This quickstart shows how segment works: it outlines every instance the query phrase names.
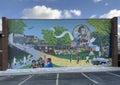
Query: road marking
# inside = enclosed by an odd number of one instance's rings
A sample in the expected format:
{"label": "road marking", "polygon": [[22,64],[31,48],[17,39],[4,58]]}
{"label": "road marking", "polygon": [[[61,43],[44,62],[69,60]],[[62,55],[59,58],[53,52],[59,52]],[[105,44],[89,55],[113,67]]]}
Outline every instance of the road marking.
{"label": "road marking", "polygon": [[87,78],[91,81],[96,84],[98,84],[98,82],[90,78],[90,77],[83,73],[81,73],[83,76]]}
{"label": "road marking", "polygon": [[56,85],[59,85],[58,78],[59,80],[59,73],[57,73],[56,81]]}
{"label": "road marking", "polygon": [[32,75],[29,75],[28,78],[27,78],[23,81],[18,84],[19,85],[21,85],[31,78],[32,78]]}
{"label": "road marking", "polygon": [[114,74],[116,73],[106,72],[107,73],[115,76],[120,77],[120,75]]}

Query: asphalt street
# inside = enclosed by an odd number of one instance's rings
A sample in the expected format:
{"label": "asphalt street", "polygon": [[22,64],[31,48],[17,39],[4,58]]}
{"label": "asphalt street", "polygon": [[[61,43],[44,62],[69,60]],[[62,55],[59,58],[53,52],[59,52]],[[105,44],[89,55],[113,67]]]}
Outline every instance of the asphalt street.
{"label": "asphalt street", "polygon": [[111,72],[105,71],[107,72],[89,72],[83,73],[85,72],[77,73],[57,73],[41,74],[25,75],[18,75],[4,76],[0,76],[0,85],[120,85],[120,71],[109,71]]}

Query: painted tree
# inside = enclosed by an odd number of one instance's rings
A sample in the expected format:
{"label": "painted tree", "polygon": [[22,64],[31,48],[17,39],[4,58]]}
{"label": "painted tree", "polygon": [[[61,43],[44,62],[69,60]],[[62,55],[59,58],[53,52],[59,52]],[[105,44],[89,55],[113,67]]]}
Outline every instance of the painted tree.
{"label": "painted tree", "polygon": [[[64,36],[60,38],[56,38],[57,42],[57,45],[70,45],[71,41],[69,36],[70,35],[66,34]],[[65,29],[65,28],[60,26],[56,26],[55,28],[54,26],[55,33],[54,31],[54,36],[59,36],[60,35],[65,31],[67,31],[67,29]]]}
{"label": "painted tree", "polygon": [[95,37],[97,39],[92,43],[99,46],[101,46],[101,44],[104,46],[109,46],[109,42],[108,42],[110,38],[108,37],[110,36],[105,36],[97,32],[92,32],[91,35],[91,37]]}
{"label": "painted tree", "polygon": [[109,19],[89,19],[91,20],[87,20],[87,21],[90,25],[94,27],[94,32],[90,34],[93,36],[95,36],[95,38],[99,39],[94,42],[94,43],[98,44],[100,47],[101,52],[103,52],[102,47],[103,46],[104,46],[108,45],[109,47],[109,40],[110,42],[109,38],[110,40],[111,26],[111,20]]}
{"label": "painted tree", "polygon": [[43,38],[45,39],[45,43],[47,43],[49,45],[56,45],[56,39],[55,38],[52,30],[44,29],[42,29]]}
{"label": "painted tree", "polygon": [[44,29],[42,30],[43,38],[44,38],[46,43],[49,45],[66,45],[70,44],[71,41],[68,34],[67,33],[64,37],[58,38],[54,37],[57,36],[61,35],[64,31],[66,31],[68,30],[63,27],[60,26],[56,26],[52,28],[54,28],[54,32],[53,30]]}
{"label": "painted tree", "polygon": [[109,19],[90,19],[86,21],[96,29],[94,31],[103,35],[108,36],[109,36],[109,35],[111,31],[111,20]]}
{"label": "painted tree", "polygon": [[24,20],[18,19],[20,20],[10,19],[8,20],[9,32],[10,33],[18,33],[23,34],[24,30],[24,29],[26,26],[26,24],[22,21]]}

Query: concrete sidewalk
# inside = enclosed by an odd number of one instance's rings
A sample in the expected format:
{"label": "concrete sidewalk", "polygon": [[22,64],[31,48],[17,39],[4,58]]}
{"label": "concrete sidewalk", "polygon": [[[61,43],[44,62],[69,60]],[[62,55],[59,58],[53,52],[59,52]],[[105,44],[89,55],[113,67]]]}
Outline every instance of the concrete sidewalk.
{"label": "concrete sidewalk", "polygon": [[21,75],[34,74],[38,74],[53,73],[72,73],[75,72],[73,73],[77,72],[75,73],[80,72],[97,72],[112,71],[120,71],[120,68],[118,67],[110,67],[96,66],[92,66],[86,67],[88,66],[84,67],[86,66],[82,67],[66,67],[52,68],[36,68],[32,69],[34,68],[28,69],[9,69],[5,71],[0,71],[0,76],[9,75]]}
{"label": "concrete sidewalk", "polygon": [[5,71],[0,71],[0,76],[9,75],[18,75],[33,74],[37,74],[52,73],[70,73],[75,72],[73,73],[78,72],[97,72],[112,71],[120,71],[120,68],[118,67],[109,67],[97,66],[93,66],[91,67],[66,67],[52,68],[36,68],[32,69],[34,68],[28,69],[9,69]]}

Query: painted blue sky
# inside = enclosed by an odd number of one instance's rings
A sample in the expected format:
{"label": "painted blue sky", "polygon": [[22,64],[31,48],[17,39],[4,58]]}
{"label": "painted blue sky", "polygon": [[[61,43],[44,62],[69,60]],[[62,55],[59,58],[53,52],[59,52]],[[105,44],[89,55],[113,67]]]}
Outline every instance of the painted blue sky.
{"label": "painted blue sky", "polygon": [[[2,17],[4,16],[8,18],[17,18],[34,19],[73,19],[90,18],[107,18],[118,17],[118,28],[119,26],[118,32],[119,30],[118,34],[120,35],[120,4],[120,0],[1,0],[0,5],[0,17]],[[1,29],[1,25],[0,26],[0,31]],[[1,24],[1,20],[0,23]]]}
{"label": "painted blue sky", "polygon": [[41,36],[42,32],[41,33],[42,29],[54,30],[54,27],[57,26],[63,27],[68,30],[68,31],[72,33],[74,28],[78,25],[82,24],[87,26],[90,30],[91,32],[95,29],[93,27],[88,24],[86,20],[82,19],[61,19],[63,20],[55,19],[47,19],[43,20],[43,19],[38,20],[37,18],[37,20],[33,20],[29,19],[30,20],[25,19],[24,22],[27,26],[25,29],[24,34],[27,35],[34,35],[41,39],[43,39],[42,34]]}

